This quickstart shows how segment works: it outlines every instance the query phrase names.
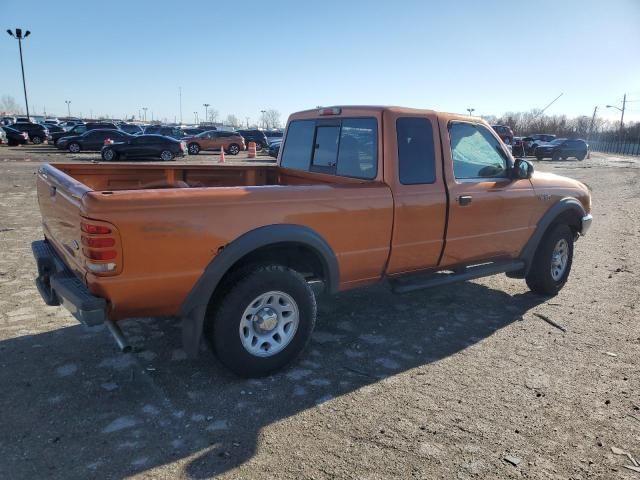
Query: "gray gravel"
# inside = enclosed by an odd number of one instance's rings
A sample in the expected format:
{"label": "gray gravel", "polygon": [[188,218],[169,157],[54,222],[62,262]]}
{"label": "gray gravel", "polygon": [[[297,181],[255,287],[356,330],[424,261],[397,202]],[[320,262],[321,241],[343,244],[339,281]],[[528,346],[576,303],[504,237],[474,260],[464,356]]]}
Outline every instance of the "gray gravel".
{"label": "gray gravel", "polygon": [[[501,276],[396,297],[381,287],[321,299],[318,326],[309,350],[296,366],[263,380],[243,381],[229,375],[207,351],[196,361],[187,360],[180,348],[179,323],[174,319],[141,318],[125,322],[124,329],[136,347],[135,354],[118,354],[106,330],[82,328],[64,309],[44,306],[35,289],[30,242],[42,236],[34,186],[37,162],[66,159],[45,146],[0,151],[0,479],[56,478],[327,478],[434,478],[639,479],[639,473],[623,468],[632,461],[610,449],[619,447],[640,461],[640,329],[639,325],[640,163],[637,159],[596,155],[583,162],[535,162],[538,169],[572,176],[591,185],[594,196],[594,225],[588,237],[579,240],[570,280],[559,296],[546,300],[528,293],[524,282]],[[534,314],[544,315],[565,328],[566,334]]]}

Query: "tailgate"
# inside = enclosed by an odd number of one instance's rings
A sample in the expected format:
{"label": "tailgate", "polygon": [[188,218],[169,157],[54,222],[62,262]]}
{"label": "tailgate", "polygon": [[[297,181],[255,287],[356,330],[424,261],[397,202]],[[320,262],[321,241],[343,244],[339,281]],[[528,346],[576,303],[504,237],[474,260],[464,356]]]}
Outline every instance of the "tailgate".
{"label": "tailgate", "polygon": [[83,195],[90,190],[87,186],[77,181],[65,173],[51,165],[45,164],[38,169],[37,190],[38,200],[43,222],[44,235],[68,267],[84,280],[85,269],[81,246],[81,232],[80,228],[81,214],[81,204]]}

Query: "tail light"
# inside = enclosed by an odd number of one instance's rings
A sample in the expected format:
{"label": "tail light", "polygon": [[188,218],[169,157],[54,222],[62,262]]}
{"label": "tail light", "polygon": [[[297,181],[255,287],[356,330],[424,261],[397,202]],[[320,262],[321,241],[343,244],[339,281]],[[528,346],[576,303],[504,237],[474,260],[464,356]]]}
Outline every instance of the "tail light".
{"label": "tail light", "polygon": [[81,221],[81,240],[83,247],[82,251],[86,259],[85,264],[88,270],[96,274],[113,274],[118,268],[118,261],[121,254],[116,241],[116,233],[112,227],[104,224],[89,220]]}

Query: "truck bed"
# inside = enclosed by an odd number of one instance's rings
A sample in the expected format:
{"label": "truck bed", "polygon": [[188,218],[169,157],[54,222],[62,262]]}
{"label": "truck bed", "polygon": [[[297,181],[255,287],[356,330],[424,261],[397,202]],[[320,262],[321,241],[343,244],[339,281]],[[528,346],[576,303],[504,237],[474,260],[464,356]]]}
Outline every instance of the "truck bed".
{"label": "truck bed", "polygon": [[[42,165],[38,173],[37,187],[45,238],[71,271],[85,282],[90,292],[102,298],[119,300],[109,303],[110,317],[115,320],[135,316],[177,314],[183,300],[203,271],[220,250],[243,234],[267,225],[281,224],[304,225],[324,237],[340,260],[340,288],[350,288],[380,279],[389,254],[393,213],[393,200],[389,186],[382,182],[360,180],[317,173],[299,172],[272,166],[140,165],[70,164]],[[112,229],[119,249],[117,273],[109,275],[97,275],[87,270],[80,224],[84,221],[102,222]]]}

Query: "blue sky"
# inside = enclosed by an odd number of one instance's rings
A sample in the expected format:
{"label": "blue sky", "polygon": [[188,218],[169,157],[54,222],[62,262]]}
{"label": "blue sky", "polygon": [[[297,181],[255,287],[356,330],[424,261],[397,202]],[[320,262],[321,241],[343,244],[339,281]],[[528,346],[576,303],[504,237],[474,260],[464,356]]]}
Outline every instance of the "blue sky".
{"label": "blue sky", "polygon": [[[148,117],[172,119],[179,116],[178,87],[182,87],[183,119],[191,122],[197,109],[204,116],[203,103],[210,103],[224,117],[229,113],[256,120],[261,109],[274,108],[281,112],[283,121],[290,112],[320,105],[343,104],[391,104],[460,112],[471,106],[480,115],[541,108],[561,93],[565,93],[547,112],[551,114],[590,115],[597,104],[603,113],[617,119],[618,112],[604,109],[604,104],[620,102],[625,92],[631,100],[640,100],[640,0],[533,1],[331,1],[176,1],[38,2],[36,9],[19,0],[0,0],[0,27],[29,29],[34,33],[23,43],[30,107],[38,113],[66,114],[65,100],[71,99],[72,114],[130,116],[146,105]],[[17,42],[4,33],[0,37],[1,58],[0,95],[11,95],[23,104]],[[628,104],[628,120],[640,120],[640,101]]]}

